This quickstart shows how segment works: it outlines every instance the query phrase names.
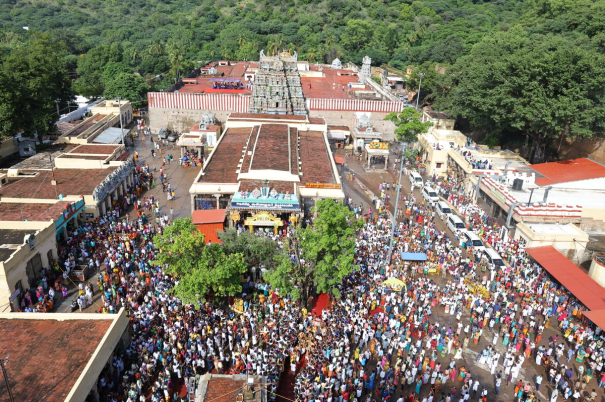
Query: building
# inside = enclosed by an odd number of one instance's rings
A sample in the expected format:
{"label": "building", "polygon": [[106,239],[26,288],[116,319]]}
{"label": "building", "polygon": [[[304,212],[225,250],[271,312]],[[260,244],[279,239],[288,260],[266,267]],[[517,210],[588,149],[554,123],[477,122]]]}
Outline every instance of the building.
{"label": "building", "polygon": [[260,376],[239,374],[235,375],[204,374],[200,379],[195,397],[195,402],[230,402],[234,401],[241,402],[267,402],[267,386],[268,386],[266,377]]}
{"label": "building", "polygon": [[[118,196],[123,194],[127,186],[134,185],[134,161],[123,145],[111,145],[89,144],[80,145],[60,144],[48,152],[38,154],[5,170],[0,170],[0,203],[19,204],[55,204],[61,202],[77,203],[77,217],[82,220],[91,220],[107,213],[112,207]],[[83,198],[84,205],[79,204]]]}
{"label": "building", "polygon": [[605,227],[605,167],[588,159],[582,158],[573,160],[530,165],[527,172],[521,173],[508,170],[501,180],[489,177],[482,177],[479,184],[481,198],[485,200],[495,216],[506,216],[511,222],[554,223],[574,223],[588,233],[602,231]]}
{"label": "building", "polygon": [[0,221],[0,312],[16,311],[20,310],[20,303],[25,291],[37,287],[37,283],[42,277],[42,268],[48,269],[52,266],[52,262],[57,256],[57,240],[55,234],[55,223],[51,221],[28,222]]}
{"label": "building", "polygon": [[[91,116],[83,120],[69,126],[63,126],[62,133],[57,141],[58,143],[81,144],[99,143],[100,144],[112,144],[122,142],[122,136],[126,136],[130,133],[125,127],[133,120],[133,111],[131,102],[128,100],[105,100],[96,104],[90,108]],[[124,131],[120,128],[120,118],[122,127]],[[108,130],[112,128],[116,128],[113,130]]]}
{"label": "building", "polygon": [[[97,381],[102,372],[112,373],[111,360],[117,350],[125,350],[129,345],[128,318],[122,308],[117,314],[42,314],[20,313],[0,314],[0,354],[3,358],[8,355],[8,362],[5,366],[12,393],[15,401],[79,402],[86,401],[98,401]],[[7,400],[7,393],[3,392],[3,400]]]}
{"label": "building", "polygon": [[524,240],[526,247],[531,248],[535,247],[552,246],[569,260],[578,262],[578,264],[585,260],[584,256],[589,240],[589,235],[573,224],[545,223],[528,223],[518,222],[514,234],[514,240]]}
{"label": "building", "polygon": [[227,119],[224,130],[216,146],[206,160],[199,174],[190,188],[192,211],[215,209],[224,209],[230,225],[237,224],[245,225],[251,230],[257,226],[273,227],[275,231],[283,225],[298,223],[308,214],[317,200],[324,198],[344,199],[339,175],[328,143],[326,122],[322,119],[293,115],[254,114],[232,113]]}
{"label": "building", "polygon": [[[394,137],[394,126],[392,122],[383,120],[388,113],[402,111],[404,104],[387,89],[374,82],[369,74],[361,74],[363,69],[350,64],[344,67],[337,59],[331,64],[314,64],[299,60],[296,53],[283,52],[272,57],[261,53],[259,62],[227,61],[210,63],[190,75],[165,92],[148,92],[149,120],[151,131],[156,133],[165,128],[181,133],[188,132],[193,125],[199,124],[202,111],[209,111],[215,114],[217,122],[223,124],[231,113],[246,113],[307,115],[312,118],[322,118],[330,125],[352,128],[356,125],[359,112],[365,112],[381,141],[391,141]],[[370,59],[365,57],[364,62],[369,65]]]}

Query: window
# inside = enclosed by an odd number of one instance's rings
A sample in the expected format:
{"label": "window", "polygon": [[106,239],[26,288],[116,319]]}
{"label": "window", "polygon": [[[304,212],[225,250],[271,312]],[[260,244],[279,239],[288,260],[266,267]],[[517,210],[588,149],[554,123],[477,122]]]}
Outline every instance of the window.
{"label": "window", "polygon": [[441,168],[442,167],[442,163],[436,163],[436,168]]}

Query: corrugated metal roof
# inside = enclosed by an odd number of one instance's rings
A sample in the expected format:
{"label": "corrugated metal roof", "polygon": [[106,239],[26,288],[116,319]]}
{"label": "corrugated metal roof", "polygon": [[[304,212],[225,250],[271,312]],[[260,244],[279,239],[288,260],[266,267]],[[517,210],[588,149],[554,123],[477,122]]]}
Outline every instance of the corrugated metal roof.
{"label": "corrugated metal roof", "polygon": [[[121,143],[122,139],[122,130],[118,127],[110,127],[105,130],[95,138],[93,142],[100,144],[116,144]],[[127,129],[124,129],[124,135],[126,135],[128,131]]]}

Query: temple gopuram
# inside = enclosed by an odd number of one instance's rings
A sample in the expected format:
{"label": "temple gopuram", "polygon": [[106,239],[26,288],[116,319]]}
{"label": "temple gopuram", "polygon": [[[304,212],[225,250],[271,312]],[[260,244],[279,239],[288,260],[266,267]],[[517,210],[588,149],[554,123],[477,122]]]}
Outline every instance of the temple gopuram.
{"label": "temple gopuram", "polygon": [[289,52],[283,52],[275,56],[267,56],[261,50],[258,70],[255,78],[248,112],[262,114],[301,115],[307,115],[307,111],[303,94],[300,75],[297,65],[297,55],[296,51],[292,56]]}

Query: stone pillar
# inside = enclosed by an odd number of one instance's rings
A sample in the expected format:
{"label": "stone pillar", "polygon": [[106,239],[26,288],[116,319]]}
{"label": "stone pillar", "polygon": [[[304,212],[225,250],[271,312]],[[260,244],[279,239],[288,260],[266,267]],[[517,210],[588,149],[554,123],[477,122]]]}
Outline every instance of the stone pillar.
{"label": "stone pillar", "polygon": [[191,194],[191,211],[194,211],[195,209],[195,194]]}
{"label": "stone pillar", "polygon": [[220,209],[220,200],[221,194],[213,194],[214,198],[215,197],[217,201],[217,205],[216,209]]}

